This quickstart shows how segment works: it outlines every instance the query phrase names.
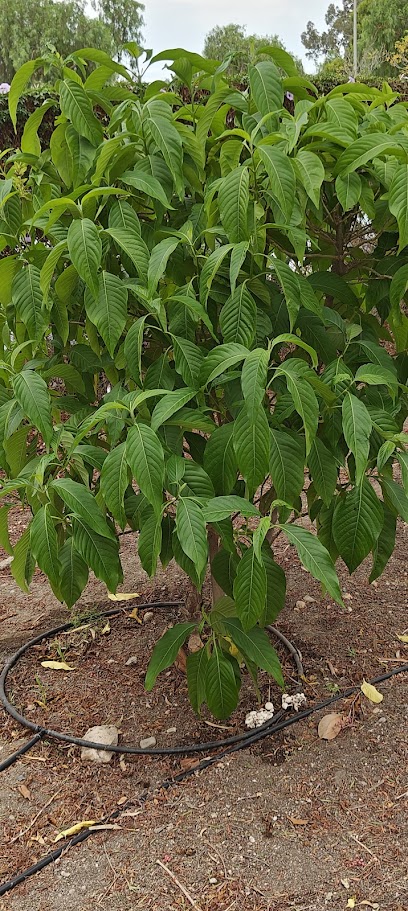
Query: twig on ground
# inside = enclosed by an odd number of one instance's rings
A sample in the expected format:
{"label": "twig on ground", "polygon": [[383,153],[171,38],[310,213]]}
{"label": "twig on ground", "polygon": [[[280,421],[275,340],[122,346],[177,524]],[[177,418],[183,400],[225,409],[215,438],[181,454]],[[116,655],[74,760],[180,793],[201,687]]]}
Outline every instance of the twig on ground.
{"label": "twig on ground", "polygon": [[9,843],[10,845],[13,844],[25,835],[33,826],[42,813],[46,810],[61,792],[64,786],[62,786],[37,813],[26,828],[16,835]]}
{"label": "twig on ground", "polygon": [[369,847],[363,843],[355,836],[350,832],[348,834],[350,838],[354,840],[357,844],[371,855],[375,860],[379,861],[379,859]]}
{"label": "twig on ground", "polygon": [[175,883],[194,909],[197,911],[201,911],[200,907],[195,901],[191,895],[188,891],[178,879],[168,866],[158,859],[157,858],[156,862],[171,878]]}

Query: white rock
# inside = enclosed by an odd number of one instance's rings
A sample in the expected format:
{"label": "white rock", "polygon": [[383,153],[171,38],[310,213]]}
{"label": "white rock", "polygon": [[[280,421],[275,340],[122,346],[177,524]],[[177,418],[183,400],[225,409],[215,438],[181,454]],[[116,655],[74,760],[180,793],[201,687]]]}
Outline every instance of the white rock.
{"label": "white rock", "polygon": [[307,603],[311,603],[316,602],[316,599],[310,595],[309,594],[305,594],[307,595],[304,595],[303,600]]}
{"label": "white rock", "polygon": [[135,656],[130,656],[125,663],[126,666],[130,666],[136,664],[137,664],[138,660],[137,656],[133,655]]}
{"label": "white rock", "polygon": [[170,728],[166,730],[166,733],[170,734],[171,733],[176,733],[176,727],[170,727]]}
{"label": "white rock", "polygon": [[143,616],[143,622],[149,622],[154,616],[154,612],[150,611],[146,611]]}
{"label": "white rock", "polygon": [[305,608],[306,606],[306,602],[303,600],[297,600],[295,605],[296,609],[300,610]]}
{"label": "white rock", "polygon": [[210,877],[209,879],[209,883],[213,885],[215,885],[219,882],[218,881],[216,877]]}
{"label": "white rock", "polygon": [[[112,725],[102,725],[92,727],[88,729],[83,739],[103,744],[117,746],[119,733],[117,728]],[[101,764],[110,762],[113,755],[112,751],[98,750],[93,748],[83,747],[81,751],[81,759],[84,761],[93,761]]]}
{"label": "white rock", "polygon": [[143,739],[140,741],[140,745],[141,749],[148,749],[153,748],[156,744],[156,739],[154,736],[150,736],[150,737]]}

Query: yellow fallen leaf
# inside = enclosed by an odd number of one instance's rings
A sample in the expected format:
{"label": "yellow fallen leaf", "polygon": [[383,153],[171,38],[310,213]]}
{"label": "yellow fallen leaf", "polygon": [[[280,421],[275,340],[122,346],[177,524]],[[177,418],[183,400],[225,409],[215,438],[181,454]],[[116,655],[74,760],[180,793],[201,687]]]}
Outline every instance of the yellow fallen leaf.
{"label": "yellow fallen leaf", "polygon": [[347,902],[347,908],[355,908],[356,901],[354,897],[350,897]]}
{"label": "yellow fallen leaf", "polygon": [[65,838],[70,837],[76,834],[85,828],[88,828],[96,824],[96,820],[84,820],[79,822],[65,830],[59,833],[55,839],[55,843]]}
{"label": "yellow fallen leaf", "polygon": [[408,634],[403,634],[401,635],[397,635],[397,638],[402,642],[406,644],[408,644]]}
{"label": "yellow fallen leaf", "polygon": [[140,597],[140,593],[117,593],[115,594],[108,592],[108,598],[112,601],[117,602],[124,601],[128,601]]}
{"label": "yellow fallen leaf", "polygon": [[135,607],[128,616],[130,617],[128,618],[134,619],[140,624],[142,624],[142,620],[140,618],[138,614],[138,609],[139,608]]}
{"label": "yellow fallen leaf", "polygon": [[111,629],[109,621],[107,621],[101,632],[101,634],[106,634],[110,633]]}
{"label": "yellow fallen leaf", "polygon": [[377,704],[381,703],[383,700],[383,694],[378,691],[374,686],[363,679],[363,683],[361,685],[361,690],[363,693],[372,703]]}
{"label": "yellow fallen leaf", "polygon": [[73,671],[76,668],[69,666],[66,662],[62,661],[49,660],[41,661],[41,665],[46,668],[57,670]]}

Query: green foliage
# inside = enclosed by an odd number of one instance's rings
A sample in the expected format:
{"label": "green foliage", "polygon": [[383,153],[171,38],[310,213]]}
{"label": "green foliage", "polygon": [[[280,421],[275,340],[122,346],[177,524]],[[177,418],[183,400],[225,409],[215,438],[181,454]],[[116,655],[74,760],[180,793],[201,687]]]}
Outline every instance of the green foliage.
{"label": "green foliage", "polygon": [[[138,530],[138,553],[150,576],[173,559],[200,590],[210,561],[213,577],[225,594],[196,621],[176,625],[156,644],[146,677],[149,689],[195,630],[201,635],[202,649],[186,656],[190,701],[198,713],[204,701],[218,719],[227,716],[238,704],[241,674],[265,670],[282,686],[280,665],[263,627],[275,620],[284,605],[286,579],[273,554],[274,539],[282,534],[329,596],[342,604],[334,562],[341,557],[351,572],[372,554],[371,580],[379,577],[393,551],[397,516],[408,522],[407,381],[408,204],[406,155],[408,112],[391,89],[346,84],[319,98],[308,81],[293,75],[294,62],[270,47],[251,63],[248,90],[237,92],[218,63],[181,50],[164,53],[177,76],[206,91],[201,106],[153,84],[140,99],[133,92],[126,69],[89,48],[63,61],[56,55],[32,61],[14,78],[9,101],[13,119],[28,79],[46,65],[53,78],[58,115],[49,149],[41,149],[33,120],[22,151],[3,156],[0,183],[0,251],[9,254],[0,259],[0,461],[6,505],[0,509],[0,541],[13,556],[12,576],[27,591],[36,563],[46,573],[56,596],[71,608],[81,595],[91,569],[114,592],[122,580],[118,540],[124,529]],[[30,508],[33,521],[13,548],[8,537],[8,511],[15,500]],[[295,96],[293,114],[281,107],[288,85]],[[299,523],[308,503],[307,528]],[[125,77],[112,86],[111,73]]]}

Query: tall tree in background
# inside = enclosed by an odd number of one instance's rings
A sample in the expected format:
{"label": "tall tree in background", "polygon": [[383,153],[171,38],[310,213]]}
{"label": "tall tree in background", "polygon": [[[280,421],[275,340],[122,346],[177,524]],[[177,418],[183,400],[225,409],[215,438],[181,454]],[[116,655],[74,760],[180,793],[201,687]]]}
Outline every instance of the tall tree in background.
{"label": "tall tree in background", "polygon": [[[408,29],[408,0],[358,0],[358,52],[360,73],[389,76],[397,73],[392,60],[396,43],[403,38]],[[353,0],[342,0],[342,5],[329,4],[325,18],[327,29],[320,33],[313,22],[309,21],[301,37],[307,56],[317,64],[323,59],[327,62],[342,59],[346,67],[352,56],[352,45],[353,23],[352,17]]]}
{"label": "tall tree in background", "polygon": [[25,61],[42,55],[49,45],[53,45],[65,57],[75,50],[87,46],[95,46],[111,54],[114,50],[113,38],[109,27],[102,19],[91,18],[86,15],[82,0],[64,0],[57,2],[50,0],[8,0],[2,4],[0,23],[0,81],[11,82],[14,73]]}
{"label": "tall tree in background", "polygon": [[112,36],[115,57],[120,61],[123,55],[123,46],[130,41],[140,43],[142,39],[141,30],[144,23],[143,17],[144,5],[136,0],[92,0],[92,6],[97,13],[100,21],[108,26]]}
{"label": "tall tree in background", "polygon": [[248,65],[256,56],[260,48],[267,46],[276,46],[284,49],[284,45],[277,35],[246,35],[246,27],[233,23],[223,26],[216,26],[206,35],[204,47],[204,56],[210,59],[223,60],[229,56],[233,56],[228,71],[231,76],[239,76],[248,70]]}

